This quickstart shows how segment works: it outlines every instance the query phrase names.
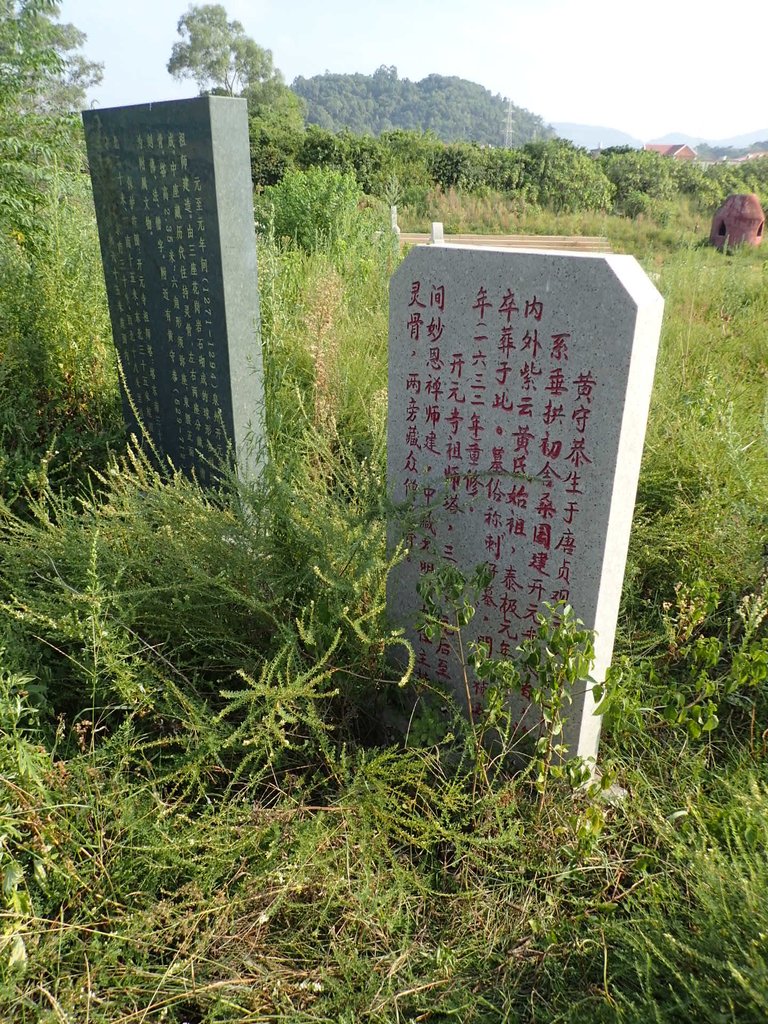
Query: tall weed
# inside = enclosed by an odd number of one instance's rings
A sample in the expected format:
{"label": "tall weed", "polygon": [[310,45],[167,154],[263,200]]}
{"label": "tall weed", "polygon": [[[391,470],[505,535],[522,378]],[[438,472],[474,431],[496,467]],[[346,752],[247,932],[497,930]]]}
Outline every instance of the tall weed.
{"label": "tall weed", "polygon": [[8,235],[0,236],[0,440],[0,494],[12,504],[27,492],[39,493],[49,480],[58,485],[85,479],[91,466],[104,466],[109,449],[123,442],[115,362],[91,200],[79,175],[61,172],[52,177],[49,193],[42,199],[35,239],[18,240]]}
{"label": "tall weed", "polygon": [[768,437],[765,424],[763,379],[768,360],[765,335],[757,326],[766,317],[764,292],[749,283],[763,275],[761,257],[743,252],[734,261],[711,250],[687,250],[667,259],[659,283],[667,304],[636,507],[625,590],[626,628],[635,635],[635,650],[648,643],[648,631],[659,627],[663,602],[673,600],[674,586],[703,580],[714,586],[722,598],[723,616],[733,615],[742,595],[756,588],[764,570],[764,547],[768,529]]}
{"label": "tall weed", "polygon": [[435,189],[428,192],[418,207],[404,206],[400,212],[399,223],[402,231],[428,232],[432,221],[442,221],[446,233],[549,235],[582,235],[605,236],[614,251],[631,253],[647,258],[675,251],[680,247],[698,244],[708,235],[709,225],[703,221],[701,215],[684,201],[680,201],[660,218],[645,214],[634,217],[612,215],[597,211],[557,212],[532,202],[521,196],[492,192],[473,194],[452,190],[444,191]]}

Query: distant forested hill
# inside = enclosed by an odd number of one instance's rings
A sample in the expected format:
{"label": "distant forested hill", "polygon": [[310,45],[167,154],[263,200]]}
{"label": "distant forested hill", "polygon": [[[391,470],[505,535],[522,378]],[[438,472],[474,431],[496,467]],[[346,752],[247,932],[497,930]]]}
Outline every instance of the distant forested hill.
{"label": "distant forested hill", "polygon": [[[382,66],[371,75],[326,73],[309,78],[297,77],[290,87],[307,102],[307,121],[333,131],[349,128],[354,133],[375,135],[395,129],[432,131],[445,142],[464,140],[499,146],[504,143],[508,104],[499,94],[495,95],[480,85],[455,76],[449,77],[433,74],[418,82],[398,78],[396,67]],[[554,137],[554,132],[539,116],[513,105],[513,145]]]}

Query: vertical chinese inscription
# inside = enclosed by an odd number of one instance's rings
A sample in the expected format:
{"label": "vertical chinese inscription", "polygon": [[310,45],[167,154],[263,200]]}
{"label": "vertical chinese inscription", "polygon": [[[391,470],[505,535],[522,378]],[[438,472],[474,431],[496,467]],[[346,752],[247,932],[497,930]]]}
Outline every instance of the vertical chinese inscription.
{"label": "vertical chinese inscription", "polygon": [[[414,249],[392,280],[390,311],[388,478],[395,501],[412,503],[416,525],[405,538],[408,555],[391,577],[387,601],[392,618],[404,626],[414,645],[419,673],[459,689],[460,671],[448,637],[432,639],[414,629],[421,607],[417,589],[419,578],[444,564],[455,564],[467,575],[485,563],[491,578],[464,638],[482,641],[493,657],[513,657],[518,644],[533,633],[544,602],[569,601],[586,624],[598,631],[598,673],[610,659],[661,317],[661,299],[630,257],[590,257],[448,248]],[[596,751],[598,723],[585,721],[592,711],[588,694],[577,695],[570,725],[571,748],[590,755]],[[525,690],[515,706],[522,724],[533,724]],[[484,682],[471,679],[476,712],[483,708]],[[632,281],[629,289],[618,280],[617,267]],[[639,316],[637,292],[650,312]]]}
{"label": "vertical chinese inscription", "polygon": [[258,441],[263,403],[258,330],[258,296],[245,102],[221,98],[202,98],[83,113],[113,334],[124,373],[123,408],[131,430],[138,430],[137,415],[158,450],[179,468],[196,474],[203,484],[213,482],[216,467],[233,453],[246,473],[250,468],[245,450]]}

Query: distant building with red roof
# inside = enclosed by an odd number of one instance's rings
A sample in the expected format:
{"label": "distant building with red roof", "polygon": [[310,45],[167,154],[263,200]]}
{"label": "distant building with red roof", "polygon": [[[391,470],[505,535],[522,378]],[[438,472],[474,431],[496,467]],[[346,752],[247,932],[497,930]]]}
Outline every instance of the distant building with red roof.
{"label": "distant building with red roof", "polygon": [[768,156],[768,151],[754,151],[733,159],[731,163],[745,163],[757,159],[762,159]]}
{"label": "distant building with red roof", "polygon": [[645,144],[644,149],[648,151],[656,152],[663,156],[678,160],[684,160],[691,161],[697,159],[697,153],[693,148],[686,144],[681,144]]}

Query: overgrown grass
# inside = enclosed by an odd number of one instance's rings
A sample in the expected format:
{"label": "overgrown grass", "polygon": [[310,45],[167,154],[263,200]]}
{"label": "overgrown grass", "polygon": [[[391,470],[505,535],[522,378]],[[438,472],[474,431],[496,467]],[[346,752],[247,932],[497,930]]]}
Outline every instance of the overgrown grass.
{"label": "overgrown grass", "polygon": [[[118,432],[116,388],[91,220],[74,202],[58,209],[42,262],[5,238],[0,406],[5,430],[0,560],[0,870],[0,1017],[25,1024],[55,1022],[406,1022],[757,1022],[765,1019],[767,918],[766,611],[765,254],[720,254],[698,247],[685,209],[666,226],[525,212],[462,211],[461,229],[603,234],[642,257],[668,304],[637,507],[601,765],[626,793],[611,800],[557,782],[541,801],[524,764],[479,781],[462,721],[415,685],[402,690],[387,654],[399,642],[385,620],[386,292],[397,255],[388,236],[364,218],[346,236],[303,249],[265,236],[260,255],[270,467],[262,482],[205,493],[192,481],[151,468]],[[62,455],[57,473],[40,470],[53,433]]]}
{"label": "overgrown grass", "polygon": [[575,235],[606,236],[614,251],[646,256],[669,253],[683,247],[694,245],[708,237],[710,224],[707,218],[683,200],[664,208],[663,215],[659,220],[644,214],[633,218],[592,211],[554,213],[516,197],[492,192],[482,195],[435,189],[427,193],[422,203],[415,207],[405,207],[399,211],[398,221],[402,231],[428,232],[432,221],[443,222],[445,233]]}
{"label": "overgrown grass", "polygon": [[729,615],[744,592],[756,586],[765,567],[765,546],[768,539],[768,431],[765,384],[768,367],[768,339],[760,326],[768,314],[765,255],[744,251],[728,256],[709,249],[682,250],[665,260],[658,282],[667,304],[634,523],[625,589],[625,610],[633,622],[626,627],[637,637],[647,630],[636,621],[648,607],[658,618],[663,602],[673,601],[673,584],[706,580],[722,594]]}
{"label": "overgrown grass", "polygon": [[53,176],[51,190],[40,205],[38,230],[34,236],[0,234],[0,495],[11,504],[24,500],[25,492],[40,493],[49,481],[68,486],[87,477],[91,466],[105,466],[109,450],[121,446],[123,432],[117,387],[117,378],[90,192],[82,176],[62,173]]}

